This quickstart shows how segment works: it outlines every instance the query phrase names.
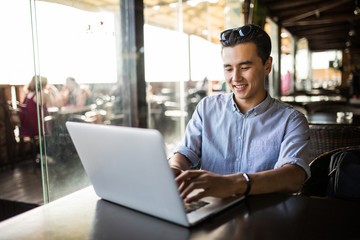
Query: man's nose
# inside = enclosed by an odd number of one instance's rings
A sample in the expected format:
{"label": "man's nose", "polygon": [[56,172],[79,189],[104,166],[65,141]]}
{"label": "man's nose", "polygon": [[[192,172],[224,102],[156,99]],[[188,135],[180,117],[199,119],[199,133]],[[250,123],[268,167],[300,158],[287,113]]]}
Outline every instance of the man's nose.
{"label": "man's nose", "polygon": [[233,72],[233,76],[232,77],[234,81],[238,81],[242,80],[242,75],[240,69],[235,69]]}

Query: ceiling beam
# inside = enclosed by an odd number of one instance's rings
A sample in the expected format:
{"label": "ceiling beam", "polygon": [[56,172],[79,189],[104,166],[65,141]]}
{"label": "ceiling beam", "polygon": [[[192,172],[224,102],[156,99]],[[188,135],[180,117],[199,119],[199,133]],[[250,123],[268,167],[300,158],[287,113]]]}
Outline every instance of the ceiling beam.
{"label": "ceiling beam", "polygon": [[323,27],[317,26],[314,28],[306,26],[307,27],[301,28],[303,26],[298,27],[290,32],[291,32],[296,35],[314,35],[337,31],[343,31],[348,29],[347,27],[342,25],[340,26],[335,26],[331,25],[333,26],[329,26]]}
{"label": "ceiling beam", "polygon": [[320,6],[313,10],[307,11],[292,17],[281,21],[285,24],[295,22],[302,19],[315,15],[316,16],[320,14],[321,12],[326,11],[330,9],[334,8],[338,6],[346,3],[353,0],[333,0],[333,1],[322,4]]}
{"label": "ceiling beam", "polygon": [[359,42],[359,37],[350,37],[346,34],[340,35],[333,35],[329,34],[327,35],[310,35],[302,36],[308,38],[306,39],[310,41],[325,42],[337,42],[344,43],[348,41],[355,43]]}
{"label": "ceiling beam", "polygon": [[284,27],[291,26],[303,26],[312,25],[325,24],[344,23],[349,23],[349,21],[360,20],[360,16],[346,14],[343,14],[339,15],[332,16],[317,18],[313,18],[300,21],[292,22],[282,22],[282,24]]}
{"label": "ceiling beam", "polygon": [[309,48],[312,50],[320,51],[331,50],[341,50],[346,48],[345,44],[333,43],[328,43],[324,42],[320,44],[313,44],[309,43]]}
{"label": "ceiling beam", "polygon": [[308,35],[305,37],[309,40],[325,41],[330,42],[336,42],[341,41],[345,42],[348,38],[346,34],[340,34],[336,35],[330,34],[326,34],[328,35]]}
{"label": "ceiling beam", "polygon": [[272,3],[271,4],[271,9],[276,11],[285,10],[283,9],[288,10],[291,8],[297,8],[302,6],[311,4],[312,6],[318,2],[322,2],[322,0],[314,0],[307,2],[306,2],[303,0],[295,0],[291,1],[287,0],[282,0],[284,1],[279,1]]}

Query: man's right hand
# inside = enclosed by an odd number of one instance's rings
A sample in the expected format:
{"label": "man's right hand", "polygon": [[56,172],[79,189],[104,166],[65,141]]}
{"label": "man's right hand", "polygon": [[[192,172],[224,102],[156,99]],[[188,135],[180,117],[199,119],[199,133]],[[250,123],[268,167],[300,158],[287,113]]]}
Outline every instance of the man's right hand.
{"label": "man's right hand", "polygon": [[180,174],[184,171],[180,169],[175,167],[171,167],[172,170],[175,178],[180,175]]}
{"label": "man's right hand", "polygon": [[184,170],[190,169],[191,165],[191,163],[186,157],[179,153],[175,153],[169,160],[169,163],[170,167],[172,170],[175,177],[175,178],[181,174]]}

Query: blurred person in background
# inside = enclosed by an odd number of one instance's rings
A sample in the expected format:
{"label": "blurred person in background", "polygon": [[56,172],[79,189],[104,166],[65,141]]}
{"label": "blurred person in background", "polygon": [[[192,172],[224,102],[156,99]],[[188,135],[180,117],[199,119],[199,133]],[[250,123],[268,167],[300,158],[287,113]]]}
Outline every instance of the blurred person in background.
{"label": "blurred person in background", "polygon": [[[44,91],[48,84],[47,78],[46,77],[35,75],[26,87],[25,91],[26,93],[25,97],[23,101],[19,106],[19,114],[21,122],[20,132],[19,133],[20,137],[33,137],[39,135],[38,118],[38,113],[37,111],[39,107],[40,125],[42,130],[42,122],[43,115],[48,116],[47,107],[51,99],[46,94],[42,94],[40,90]],[[43,132],[41,129],[41,133],[43,134]]]}
{"label": "blurred person in background", "polygon": [[62,89],[61,93],[63,100],[63,104],[64,106],[75,107],[81,107],[86,105],[87,101],[87,100],[90,96],[90,92],[86,89],[82,88],[81,87],[76,81],[74,78],[70,77],[66,78],[66,83],[63,90]]}
{"label": "blurred person in background", "polygon": [[48,108],[53,107],[61,108],[63,105],[63,100],[62,96],[59,91],[54,85],[48,84],[47,85],[44,89],[44,98],[47,98],[47,106]]}
{"label": "blurred person in background", "polygon": [[48,86],[48,82],[46,77],[35,75],[29,83],[25,87],[25,97],[21,104],[19,104],[18,109],[18,114],[20,119],[19,134],[21,145],[21,152],[24,151],[24,146],[25,138],[29,138],[31,143],[31,147],[32,155],[36,162],[36,163],[40,163],[40,157],[37,140],[36,140],[38,136],[43,135],[45,131],[48,131],[48,129],[44,130],[43,124],[44,120],[44,117],[48,115],[47,106],[49,103],[50,99],[48,95],[44,93],[44,89]]}

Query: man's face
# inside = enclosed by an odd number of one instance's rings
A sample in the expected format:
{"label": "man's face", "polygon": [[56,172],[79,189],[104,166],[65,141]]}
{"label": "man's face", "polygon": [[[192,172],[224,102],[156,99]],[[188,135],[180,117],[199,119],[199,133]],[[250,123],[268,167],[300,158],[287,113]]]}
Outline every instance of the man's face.
{"label": "man's face", "polygon": [[237,44],[235,47],[224,47],[222,50],[222,54],[224,66],[224,73],[227,83],[234,94],[236,103],[239,105],[244,102],[251,104],[255,104],[253,107],[261,102],[266,97],[264,83],[265,76],[270,73],[271,70],[272,58],[269,58],[264,65],[261,58],[257,55],[256,46],[253,42]]}

